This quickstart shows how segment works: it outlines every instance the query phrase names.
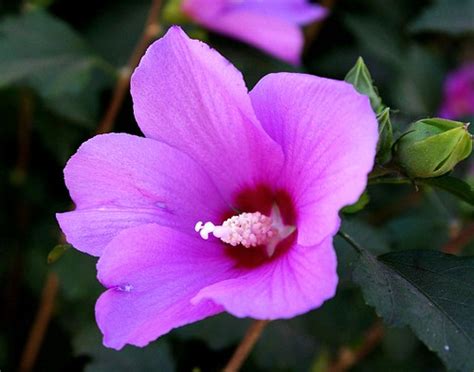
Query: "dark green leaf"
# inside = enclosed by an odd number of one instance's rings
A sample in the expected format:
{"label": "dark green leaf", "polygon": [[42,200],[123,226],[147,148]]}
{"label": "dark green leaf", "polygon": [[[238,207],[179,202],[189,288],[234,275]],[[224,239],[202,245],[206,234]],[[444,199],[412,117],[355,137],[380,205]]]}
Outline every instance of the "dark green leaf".
{"label": "dark green leaf", "polygon": [[411,26],[411,31],[416,32],[424,31],[437,32],[441,32],[455,35],[470,32],[474,32],[474,0],[437,0],[420,15]]}
{"label": "dark green leaf", "polygon": [[[0,24],[0,88],[15,83],[21,83],[30,85],[41,95],[53,109],[62,106],[56,101],[67,97],[75,97],[83,93],[91,82],[93,72],[99,70],[113,72],[107,64],[93,53],[79,35],[65,23],[41,10],[37,10],[18,16],[5,18]],[[89,92],[87,94],[95,96],[98,92]],[[67,115],[67,110],[62,110],[62,115]]]}
{"label": "dark green leaf", "polygon": [[400,326],[408,325],[423,342],[440,356],[449,368],[455,370],[470,371],[474,369],[474,324],[472,316],[474,312],[474,258],[458,257],[430,250],[415,250],[395,252],[376,257],[363,249],[358,263],[354,271],[354,279],[361,287],[367,302],[374,307],[389,325]]}
{"label": "dark green leaf", "polygon": [[398,67],[403,63],[403,57],[399,30],[394,25],[388,24],[380,20],[365,15],[363,16],[350,14],[344,17],[344,22],[349,30],[353,33],[364,55],[369,55],[373,56],[384,63],[391,66]]}
{"label": "dark green leaf", "polygon": [[317,345],[315,339],[308,334],[301,319],[295,319],[291,320],[283,320],[271,322],[264,331],[256,346],[253,355],[258,365],[271,371],[308,371],[318,351]]}
{"label": "dark green leaf", "polygon": [[[141,34],[149,6],[149,1],[145,0],[136,0],[132,1],[124,0],[117,0],[112,2],[104,2],[103,7],[103,11],[95,13],[89,21],[85,29],[85,36],[91,45],[110,63],[117,67],[124,66],[127,62],[130,55]],[[116,39],[120,34],[120,40]]]}
{"label": "dark green leaf", "polygon": [[390,239],[393,250],[424,249],[427,247],[434,249],[440,248],[448,239],[448,221],[446,217],[433,209],[430,216],[426,211],[416,210],[416,212],[401,216],[390,221],[384,228],[387,232]]}
{"label": "dark green leaf", "polygon": [[448,192],[456,196],[471,205],[474,205],[474,190],[472,186],[466,182],[458,178],[451,176],[444,176],[440,177],[421,179],[417,179],[416,182],[424,184],[438,188]]}
{"label": "dark green leaf", "polygon": [[[381,231],[381,229],[377,229],[358,219],[352,218],[343,218],[341,226],[341,230],[346,232],[372,253],[377,255],[389,252],[390,248],[385,235]],[[338,273],[340,286],[353,286],[351,279],[351,275],[354,263],[358,260],[358,256],[345,240],[336,234],[334,240],[334,244],[338,259]]]}
{"label": "dark green leaf", "polygon": [[107,371],[122,372],[135,371],[140,372],[157,371],[170,372],[175,370],[174,364],[168,344],[163,340],[156,341],[152,343],[145,348],[139,348],[127,346],[121,351],[109,349],[102,345],[100,332],[97,327],[95,325],[82,329],[74,340],[74,348],[77,355],[88,355],[92,359],[85,369],[86,372],[109,372]]}
{"label": "dark green leaf", "polygon": [[95,266],[97,258],[85,254],[74,249],[71,249],[68,254],[54,264],[52,268],[59,276],[62,293],[64,297],[69,300],[76,301],[90,299],[95,300],[103,290],[103,288],[96,278],[96,270]]}
{"label": "dark green leaf", "polygon": [[438,109],[439,102],[444,73],[444,69],[440,57],[429,50],[415,45],[408,50],[404,55],[404,62],[399,71],[399,73],[394,80],[392,88],[390,92],[394,101],[396,106],[403,109],[404,114],[418,116],[433,116]]}
{"label": "dark green leaf", "polygon": [[35,8],[37,7],[42,8],[46,8],[50,6],[54,3],[55,0],[27,0],[27,6],[34,9]]}
{"label": "dark green leaf", "polygon": [[[308,332],[313,335],[318,344],[322,344],[332,350],[337,349],[342,345],[350,345],[357,344],[362,340],[367,329],[372,325],[376,318],[373,309],[367,306],[361,293],[355,286],[352,288],[342,288],[339,286],[336,296],[324,303],[322,307],[302,316],[296,319],[303,319]],[[350,307],[351,311],[347,311]]]}
{"label": "dark green leaf", "polygon": [[178,336],[186,340],[193,339],[197,339],[205,341],[210,348],[216,350],[226,348],[238,343],[240,339],[244,336],[246,330],[251,323],[250,319],[240,319],[224,313],[187,326],[180,328],[175,331]]}

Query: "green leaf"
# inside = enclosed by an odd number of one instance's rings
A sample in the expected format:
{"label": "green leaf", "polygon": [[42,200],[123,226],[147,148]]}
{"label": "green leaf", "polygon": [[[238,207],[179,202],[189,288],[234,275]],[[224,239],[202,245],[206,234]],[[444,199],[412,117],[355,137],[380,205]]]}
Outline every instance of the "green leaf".
{"label": "green leaf", "polygon": [[359,57],[355,64],[345,77],[345,81],[353,85],[358,92],[367,96],[370,98],[371,105],[375,112],[377,113],[383,109],[382,101],[375,87],[370,73],[362,57]]}
{"label": "green leaf", "polygon": [[[61,107],[57,100],[64,100],[66,96],[73,100],[82,94],[91,85],[93,72],[100,71],[114,72],[105,62],[92,52],[79,35],[65,23],[41,10],[36,10],[17,16],[4,18],[0,24],[0,88],[10,85],[19,83],[28,85],[35,89],[51,108]],[[89,90],[88,95],[97,96],[99,92]],[[62,114],[67,116],[67,111],[63,110]]]}
{"label": "green leaf", "polygon": [[[383,234],[381,229],[377,229],[357,218],[342,218],[341,230],[346,232],[372,253],[377,255],[389,252],[390,248],[386,236]],[[348,244],[347,242],[338,235],[334,236],[334,245],[338,259],[338,265],[337,269],[339,278],[339,283],[340,287],[354,287],[351,277],[354,263],[358,260],[358,256]]]}
{"label": "green leaf", "polygon": [[140,372],[157,371],[170,372],[175,370],[175,366],[172,357],[170,348],[164,339],[152,343],[145,348],[139,348],[127,346],[120,351],[109,349],[102,345],[100,332],[94,324],[83,329],[74,339],[73,344],[76,355],[87,355],[92,359],[90,363],[86,365],[84,372],[106,372],[108,371],[121,372],[135,371]]}
{"label": "green leaf", "polygon": [[403,64],[403,59],[401,35],[399,28],[396,25],[384,22],[369,15],[356,15],[350,14],[345,16],[343,20],[348,29],[352,32],[362,50],[362,54],[373,56],[388,66],[397,67]]}
{"label": "green leaf", "polygon": [[458,178],[451,176],[444,176],[440,177],[421,179],[416,179],[416,182],[419,183],[424,184],[438,188],[448,192],[456,196],[471,205],[474,205],[474,190],[472,186],[468,183]]}
{"label": "green leaf", "polygon": [[[101,6],[102,11],[91,15],[88,23],[85,28],[84,33],[85,37],[93,48],[110,63],[117,67],[125,66],[130,55],[141,34],[150,4],[148,0],[136,0],[132,1],[124,0],[117,0],[112,2],[102,2]],[[120,34],[120,40],[116,39]]]}
{"label": "green leaf", "polygon": [[62,294],[65,299],[74,301],[85,300],[89,299],[94,300],[98,297],[103,290],[103,288],[96,278],[96,264],[97,258],[82,253],[72,248],[68,254],[54,264],[52,268],[59,276]]}
{"label": "green leaf", "polygon": [[267,326],[255,347],[253,356],[257,364],[266,370],[273,371],[308,371],[318,351],[318,346],[316,341],[308,332],[302,320],[297,318],[290,320],[281,320],[272,322]]}
{"label": "green leaf", "polygon": [[395,107],[403,108],[403,112],[408,115],[419,116],[433,116],[438,109],[443,81],[445,74],[443,62],[440,57],[430,50],[414,45],[404,55],[404,62],[395,78],[389,91],[395,104]]}
{"label": "green leaf", "polygon": [[398,326],[408,325],[415,333],[431,350],[435,351],[450,369],[457,370],[470,371],[474,369],[474,324],[472,316],[474,312],[474,257],[458,257],[431,250],[415,250],[394,252],[375,257],[366,250],[362,248],[360,257],[353,274],[354,279],[361,287],[366,300],[389,325]]}
{"label": "green leaf", "polygon": [[[315,340],[306,332],[306,326],[301,318],[271,322],[265,329],[256,346],[256,350],[252,354],[255,361],[259,366],[273,370],[307,370],[317,351]],[[242,339],[251,323],[251,319],[240,319],[224,313],[178,329],[174,333],[183,340],[190,340],[195,339],[203,341],[213,350],[217,351],[227,348],[234,348]]]}
{"label": "green leaf", "polygon": [[249,319],[242,319],[236,318],[228,314],[224,313],[189,325],[178,329],[175,332],[179,337],[185,340],[198,339],[204,341],[212,350],[217,350],[232,346],[240,341],[244,335],[251,322]]}
{"label": "green leaf", "polygon": [[59,244],[54,247],[49,253],[47,258],[47,262],[50,264],[55,262],[62,257],[65,252],[72,247],[68,244]]}
{"label": "green leaf", "polygon": [[55,0],[27,0],[26,5],[27,3],[27,7],[29,7],[33,9],[38,8],[46,8],[50,6],[54,3]]}
{"label": "green leaf", "polygon": [[413,23],[410,28],[411,31],[416,32],[421,32],[425,31],[432,32],[440,32],[455,35],[471,32],[474,32],[474,0],[437,0],[422,13]]}
{"label": "green leaf", "polygon": [[349,288],[342,288],[339,286],[335,297],[325,302],[323,306],[310,313],[301,316],[295,319],[303,319],[308,333],[313,335],[319,345],[323,345],[332,350],[336,350],[342,345],[352,345],[357,344],[362,340],[367,329],[372,325],[376,318],[373,309],[367,306],[361,293],[356,286]]}
{"label": "green leaf", "polygon": [[340,210],[344,213],[348,214],[352,214],[360,211],[369,203],[370,199],[370,198],[367,192],[364,192],[356,203],[349,205]]}

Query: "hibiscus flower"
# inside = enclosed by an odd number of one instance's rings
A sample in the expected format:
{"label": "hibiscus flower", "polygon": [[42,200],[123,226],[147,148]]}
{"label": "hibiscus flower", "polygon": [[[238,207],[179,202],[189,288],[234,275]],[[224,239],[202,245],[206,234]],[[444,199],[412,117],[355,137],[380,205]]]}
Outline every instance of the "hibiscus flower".
{"label": "hibiscus flower", "polygon": [[182,6],[184,13],[196,22],[209,29],[221,34],[232,37],[250,44],[274,56],[292,64],[299,64],[304,44],[304,36],[300,26],[324,19],[328,13],[327,9],[317,4],[311,4],[306,0],[184,0]]}
{"label": "hibiscus flower", "polygon": [[463,66],[453,71],[448,75],[444,84],[443,95],[443,99],[439,115],[444,118],[453,120],[467,118],[470,116],[474,116],[474,62]]}
{"label": "hibiscus flower", "polygon": [[316,308],[335,294],[337,284],[336,259],[332,241],[340,225],[339,211],[343,206],[356,202],[366,186],[367,176],[373,165],[378,134],[377,122],[367,97],[360,94],[348,83],[303,74],[281,73],[265,76],[249,94],[241,75],[230,63],[204,43],[189,39],[180,28],[174,27],[162,38],[151,45],[132,76],[131,86],[135,116],[145,138],[121,133],[100,135],[84,143],[65,166],[65,181],[76,207],[74,211],[57,214],[58,221],[69,242],[78,250],[100,257],[97,265],[99,281],[107,288],[96,304],[96,316],[106,346],[119,349],[128,344],[143,346],[174,328],[226,311],[236,316],[260,319],[290,318]]}

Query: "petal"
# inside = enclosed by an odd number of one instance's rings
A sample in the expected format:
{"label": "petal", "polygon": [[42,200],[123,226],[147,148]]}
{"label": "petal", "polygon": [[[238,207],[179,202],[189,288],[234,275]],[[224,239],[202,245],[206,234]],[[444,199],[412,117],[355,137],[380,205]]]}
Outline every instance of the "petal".
{"label": "petal", "polygon": [[104,336],[104,345],[120,350],[126,344],[144,346],[172,329],[204,318],[222,312],[222,307],[210,301],[206,301],[194,306],[189,302],[199,290],[225,277],[231,263],[223,254],[222,245],[206,242],[197,237],[184,234],[172,229],[152,224],[127,229],[122,232],[108,245],[98,263],[98,278],[108,289],[99,299],[96,305],[96,316],[97,322]]}
{"label": "petal", "polygon": [[270,54],[291,64],[299,65],[304,43],[304,37],[302,32],[296,24],[285,19],[266,14],[261,11],[254,11],[246,9],[238,9],[238,7],[221,6],[220,10],[214,5],[211,12],[206,5],[207,1],[189,1],[185,3],[184,8],[189,17],[205,27],[218,33],[232,37],[245,42],[265,51]]}
{"label": "petal", "polygon": [[281,149],[262,129],[255,116],[242,76],[230,63],[204,43],[189,39],[179,27],[172,27],[164,37],[156,42],[149,48],[132,77],[132,91],[135,115],[140,127],[147,137],[157,139],[179,149],[197,161],[207,172],[223,195],[230,201],[237,187],[250,187],[263,182],[271,183],[279,173],[283,160]]}
{"label": "petal", "polygon": [[198,220],[217,220],[228,207],[205,172],[188,156],[169,146],[150,139],[124,134],[108,134],[97,136],[83,144],[67,164],[65,170],[65,181],[76,207],[75,211],[58,214],[58,221],[69,242],[81,251],[99,256],[103,249],[118,232],[129,227],[154,222],[194,234],[194,226]]}
{"label": "petal", "polygon": [[335,295],[338,279],[336,269],[337,264],[336,257],[332,244],[332,238],[328,238],[318,245],[309,247],[297,245],[291,248],[288,252],[257,268],[242,270],[238,277],[213,284],[203,289],[191,301],[196,304],[210,300],[223,306],[226,311],[238,317],[250,317],[258,319],[269,319],[290,318],[321,306],[323,302]]}
{"label": "petal", "polygon": [[348,83],[302,74],[281,73],[265,76],[250,93],[256,114],[268,134],[281,145],[285,154],[285,164],[279,186],[291,194],[297,213],[298,243],[304,245],[316,244],[329,235],[335,234],[340,224],[338,213],[343,206],[356,202],[366,186],[367,176],[373,166],[378,138],[378,124],[367,97],[360,94]]}
{"label": "petal", "polygon": [[280,18],[244,10],[235,10],[235,11],[223,13],[211,19],[203,19],[199,21],[203,26],[221,34],[226,35],[245,42],[254,46],[282,60],[294,65],[299,65],[301,62],[301,54],[303,50],[304,42],[304,35],[297,25],[286,20]]}
{"label": "petal", "polygon": [[238,10],[243,11],[243,10],[277,18],[296,24],[302,25],[323,19],[328,13],[328,9],[317,4],[312,4],[305,0],[245,0],[238,2],[233,2],[229,10],[229,11]]}

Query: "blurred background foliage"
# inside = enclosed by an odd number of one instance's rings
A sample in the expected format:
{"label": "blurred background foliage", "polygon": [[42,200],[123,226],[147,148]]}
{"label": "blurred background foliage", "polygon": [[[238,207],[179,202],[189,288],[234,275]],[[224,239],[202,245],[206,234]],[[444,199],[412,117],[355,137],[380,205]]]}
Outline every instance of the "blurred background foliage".
{"label": "blurred background foliage", "polygon": [[[0,148],[1,236],[0,259],[1,306],[0,313],[0,370],[15,371],[24,357],[25,346],[47,289],[48,272],[57,273],[59,287],[50,322],[40,346],[34,371],[216,371],[224,365],[244,333],[250,321],[223,315],[176,330],[144,349],[129,347],[120,352],[104,348],[94,320],[94,302],[102,290],[95,277],[95,259],[63,247],[57,249],[61,257],[48,265],[48,254],[58,243],[59,231],[54,215],[71,207],[62,176],[64,164],[82,142],[93,135],[110,101],[112,89],[142,32],[150,0],[105,0],[101,1],[33,0],[20,2],[4,0],[0,4]],[[474,58],[474,0],[341,0],[335,2],[331,14],[314,38],[309,31],[309,42],[302,67],[290,66],[244,44],[189,26],[190,34],[204,38],[242,71],[250,89],[263,75],[277,71],[298,71],[342,79],[359,56],[363,56],[386,104],[394,110],[392,117],[395,130],[401,130],[411,121],[436,114],[440,104],[443,81],[448,71]],[[351,279],[356,255],[346,242],[337,236],[335,243],[339,258],[340,283],[337,296],[319,309],[289,321],[275,321],[268,326],[244,368],[249,371],[443,371],[446,367],[406,328],[390,328],[381,324],[372,307],[366,306],[360,290]],[[440,250],[452,246],[465,226],[472,226],[473,208],[445,193],[429,189],[418,192],[410,185],[369,186],[370,203],[362,213],[344,216],[343,227],[366,249],[375,254],[410,249]],[[139,134],[133,116],[128,94],[115,123],[115,130]],[[468,239],[456,250],[460,254],[474,254],[474,244]],[[458,177],[471,178],[468,161],[457,169]]]}

